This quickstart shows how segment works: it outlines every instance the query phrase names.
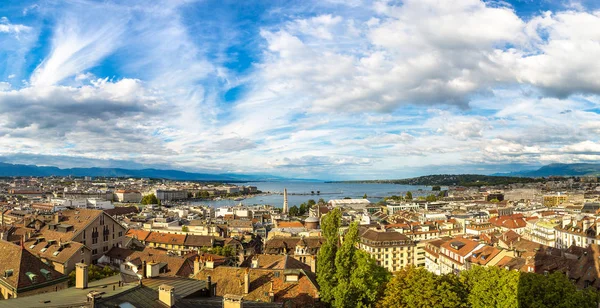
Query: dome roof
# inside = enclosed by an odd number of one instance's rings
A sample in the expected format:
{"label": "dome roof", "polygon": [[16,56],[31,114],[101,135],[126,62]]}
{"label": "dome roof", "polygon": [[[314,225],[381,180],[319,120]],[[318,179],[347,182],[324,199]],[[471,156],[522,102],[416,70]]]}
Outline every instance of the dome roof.
{"label": "dome roof", "polygon": [[305,222],[319,222],[319,219],[315,217],[309,217],[305,219]]}

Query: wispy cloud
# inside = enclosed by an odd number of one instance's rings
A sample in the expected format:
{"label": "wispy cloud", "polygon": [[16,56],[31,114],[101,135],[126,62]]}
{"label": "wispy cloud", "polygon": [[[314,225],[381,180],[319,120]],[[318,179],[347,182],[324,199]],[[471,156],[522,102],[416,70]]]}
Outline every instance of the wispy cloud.
{"label": "wispy cloud", "polygon": [[[596,60],[600,55],[600,16],[585,2],[570,2],[543,13],[497,2],[475,0],[445,1],[424,0],[388,1],[330,1],[287,5],[266,2],[258,9],[240,4],[188,1],[80,1],[28,3],[10,12],[0,11],[0,40],[0,56],[8,60],[0,64],[0,153],[5,159],[55,162],[61,156],[75,165],[126,162],[200,170],[288,173],[300,177],[344,178],[371,177],[393,173],[413,175],[449,166],[462,166],[456,170],[499,170],[501,165],[517,168],[555,161],[589,161],[599,157],[600,69]],[[496,167],[481,168],[486,162]]]}

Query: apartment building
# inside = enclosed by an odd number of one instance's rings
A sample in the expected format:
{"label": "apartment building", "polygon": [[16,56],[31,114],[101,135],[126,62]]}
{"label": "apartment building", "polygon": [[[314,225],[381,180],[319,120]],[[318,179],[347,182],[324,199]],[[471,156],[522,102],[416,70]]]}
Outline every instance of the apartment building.
{"label": "apartment building", "polygon": [[416,244],[407,236],[398,232],[393,231],[389,232],[368,229],[360,234],[360,239],[358,245],[360,249],[366,252],[377,261],[378,264],[391,272],[397,271],[408,265],[415,264],[415,250]]}
{"label": "apartment building", "polygon": [[528,221],[526,229],[524,233],[523,232],[523,237],[528,240],[548,246],[553,247],[556,245],[556,232],[555,228],[561,224],[558,220],[542,219],[532,221]]}
{"label": "apartment building", "polygon": [[543,198],[543,205],[547,207],[555,207],[568,201],[568,197],[569,196],[558,193],[560,194],[552,195],[544,195]]}
{"label": "apartment building", "polygon": [[440,245],[438,262],[440,267],[439,269],[441,274],[456,273],[467,269],[466,262],[473,252],[481,248],[486,245],[469,239],[461,238],[455,238]]}
{"label": "apartment building", "polygon": [[83,244],[91,250],[91,263],[94,264],[102,255],[113,247],[121,247],[126,230],[122,225],[109,215],[102,210],[84,209],[77,209],[75,210],[66,210],[54,214],[52,222],[46,224],[40,232],[41,236],[48,240],[54,240],[58,242],[77,242]]}
{"label": "apartment building", "polygon": [[138,203],[140,202],[142,198],[142,194],[138,191],[132,190],[118,190],[115,192],[115,196],[118,201],[118,202],[127,203]]}
{"label": "apartment building", "polygon": [[81,243],[72,241],[68,242],[62,242],[42,237],[34,237],[24,242],[24,248],[47,264],[52,265],[57,272],[68,275],[70,273],[75,269],[75,264],[78,263],[90,264],[92,255],[90,249]]}
{"label": "apartment building", "polygon": [[50,265],[43,262],[22,246],[16,245],[12,243],[0,240],[0,299],[9,299],[62,290],[68,288],[68,277],[58,272]]}
{"label": "apartment building", "polygon": [[585,217],[579,220],[564,217],[561,225],[555,227],[556,235],[556,240],[555,247],[561,249],[566,249],[574,245],[575,246],[583,248],[587,248],[588,246],[600,243],[600,228],[599,224],[594,217]]}

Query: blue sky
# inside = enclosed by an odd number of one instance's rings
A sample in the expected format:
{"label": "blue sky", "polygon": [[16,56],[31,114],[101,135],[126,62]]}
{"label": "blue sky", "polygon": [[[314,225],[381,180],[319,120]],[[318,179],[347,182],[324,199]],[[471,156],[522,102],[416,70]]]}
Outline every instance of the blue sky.
{"label": "blue sky", "polygon": [[600,62],[600,4],[596,1],[537,0],[491,1],[468,0],[342,1],[10,1],[0,1],[0,161],[66,167],[110,166],[135,168],[152,167],[216,173],[267,173],[288,177],[332,179],[400,178],[435,173],[492,173],[530,169],[553,162],[597,162],[600,155]]}

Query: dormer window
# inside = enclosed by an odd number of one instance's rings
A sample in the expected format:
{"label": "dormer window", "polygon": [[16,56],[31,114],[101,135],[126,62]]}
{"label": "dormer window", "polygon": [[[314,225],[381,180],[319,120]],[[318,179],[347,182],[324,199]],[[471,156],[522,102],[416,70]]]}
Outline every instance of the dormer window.
{"label": "dormer window", "polygon": [[12,276],[14,272],[14,270],[12,269],[7,269],[9,270],[5,270],[4,274],[4,278],[7,278]]}
{"label": "dormer window", "polygon": [[285,282],[298,282],[299,279],[299,275],[295,274],[287,274],[289,275],[285,275]]}
{"label": "dormer window", "polygon": [[52,275],[51,272],[45,269],[40,269],[40,271],[46,280],[50,280],[52,279]]}
{"label": "dormer window", "polygon": [[38,275],[35,274],[30,272],[26,272],[26,276],[29,278],[32,283],[37,283],[37,279]]}

